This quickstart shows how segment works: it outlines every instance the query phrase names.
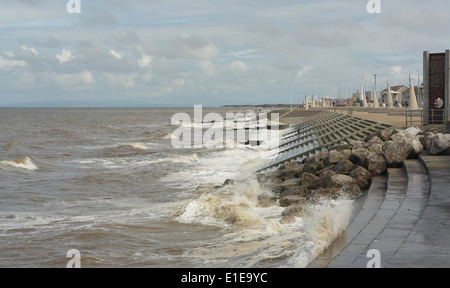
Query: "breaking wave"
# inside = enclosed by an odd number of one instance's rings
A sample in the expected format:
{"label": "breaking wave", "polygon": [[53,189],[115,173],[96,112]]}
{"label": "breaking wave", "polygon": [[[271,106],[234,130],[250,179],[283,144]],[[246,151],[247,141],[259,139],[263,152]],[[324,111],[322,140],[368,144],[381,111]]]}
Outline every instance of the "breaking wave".
{"label": "breaking wave", "polygon": [[187,163],[196,162],[198,161],[198,157],[197,154],[192,154],[190,155],[184,155],[171,158],[171,160],[170,161],[174,163]]}
{"label": "breaking wave", "polygon": [[306,267],[310,262],[316,258],[340,236],[345,231],[349,224],[353,209],[353,200],[341,199],[343,200],[324,200],[316,204],[311,204],[306,207],[303,218],[306,244],[307,249],[299,249],[289,261],[294,267]]}
{"label": "breaking wave", "polygon": [[233,259],[234,263],[229,265],[245,265],[250,267],[268,264],[270,267],[270,261],[286,259],[287,267],[305,267],[318,256],[338,237],[346,230],[352,214],[353,200],[324,200],[318,203],[305,204],[305,210],[301,216],[295,217],[295,223],[281,224],[282,212],[284,208],[280,207],[272,192],[263,187],[253,176],[247,179],[235,181],[230,185],[202,190],[199,196],[185,205],[176,216],[177,221],[188,224],[197,224],[217,227],[230,230],[225,236],[220,247],[204,247],[186,252],[184,256],[202,259],[206,261],[225,259]]}
{"label": "breaking wave", "polygon": [[171,133],[169,133],[165,135],[159,138],[166,140],[175,139],[177,138]]}
{"label": "breaking wave", "polygon": [[32,162],[31,158],[27,156],[27,157],[22,158],[17,160],[11,160],[1,161],[0,163],[0,167],[11,168],[17,168],[24,169],[29,171],[33,171],[38,170],[38,167]]}
{"label": "breaking wave", "polygon": [[104,151],[105,155],[110,156],[117,157],[132,156],[138,154],[152,154],[155,152],[150,150],[143,144],[141,143],[121,143],[115,145],[104,147]]}
{"label": "breaking wave", "polygon": [[146,150],[147,148],[146,146],[140,143],[124,143],[126,144],[121,144],[116,147],[121,148],[129,148],[141,150]]}

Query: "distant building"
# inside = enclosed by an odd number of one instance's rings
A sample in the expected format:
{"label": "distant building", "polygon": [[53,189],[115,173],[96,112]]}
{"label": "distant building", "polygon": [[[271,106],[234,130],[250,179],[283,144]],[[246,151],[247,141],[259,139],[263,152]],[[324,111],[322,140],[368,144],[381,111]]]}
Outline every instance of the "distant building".
{"label": "distant building", "polygon": [[[398,103],[403,103],[403,96],[405,92],[408,92],[408,96],[409,94],[409,89],[407,86],[403,85],[400,85],[396,86],[391,86],[391,92],[392,98],[394,102],[398,101]],[[388,90],[387,88],[383,90],[382,90],[380,94],[381,94],[381,102],[387,104],[387,100]]]}

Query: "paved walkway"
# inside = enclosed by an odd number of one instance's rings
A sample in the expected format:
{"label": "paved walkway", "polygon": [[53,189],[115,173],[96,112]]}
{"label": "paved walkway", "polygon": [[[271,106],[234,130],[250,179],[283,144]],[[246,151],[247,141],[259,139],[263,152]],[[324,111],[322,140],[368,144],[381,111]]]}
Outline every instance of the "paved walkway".
{"label": "paved walkway", "polygon": [[450,267],[450,156],[430,156],[424,152],[418,160],[406,160],[403,168],[388,169],[388,176],[376,176],[361,209],[349,226],[346,232],[321,255],[308,266],[312,268],[326,267],[333,268],[365,268],[374,257],[366,254],[374,248],[380,252],[380,267],[391,268],[404,268],[408,267],[419,268]]}

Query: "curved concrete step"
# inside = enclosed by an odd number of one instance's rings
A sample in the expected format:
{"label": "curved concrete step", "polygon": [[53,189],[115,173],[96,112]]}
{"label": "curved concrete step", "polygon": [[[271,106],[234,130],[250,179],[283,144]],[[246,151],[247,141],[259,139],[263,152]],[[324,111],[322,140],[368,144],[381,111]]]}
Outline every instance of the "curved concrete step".
{"label": "curved concrete step", "polygon": [[[373,217],[379,209],[384,199],[387,188],[387,176],[377,176],[372,179],[371,185],[367,193],[361,200],[364,204],[355,206],[363,206],[357,210],[357,212],[345,232],[337,239],[318,257],[307,266],[310,268],[323,268],[327,266],[345,247],[349,245]],[[360,199],[355,202],[360,202]]]}
{"label": "curved concrete step", "polygon": [[[405,240],[396,252],[386,267],[390,268],[394,267],[409,268],[450,268],[450,247],[449,243],[450,235],[450,195],[449,191],[450,179],[450,156],[430,156],[424,150],[419,157],[421,161],[427,168],[431,183],[430,191],[428,201],[418,221]],[[421,189],[416,190],[416,197],[420,197]]]}
{"label": "curved concrete step", "polygon": [[[388,171],[388,178],[386,194],[379,208],[373,216],[346,247],[342,251],[339,255],[330,262],[326,267],[335,268],[342,268],[353,267],[358,259],[367,252],[367,248],[383,229],[393,216],[400,205],[405,195],[407,179],[406,172],[403,168],[390,168]],[[367,262],[367,258],[365,258],[364,268]]]}
{"label": "curved concrete step", "polygon": [[[427,171],[422,163],[417,160],[406,160],[403,168],[388,169],[388,181],[386,194],[384,200],[368,223],[365,219],[357,220],[360,216],[360,213],[357,217],[349,226],[349,231],[355,230],[358,233],[350,242],[326,267],[335,268],[339,267],[344,268],[352,267],[357,268],[365,268],[370,259],[367,255],[368,250],[377,249],[380,253],[380,267],[388,267],[407,238],[419,220],[423,212],[429,197],[430,183]],[[361,229],[356,229],[356,227],[363,225],[366,221],[366,225]]]}
{"label": "curved concrete step", "polygon": [[427,171],[420,161],[416,160],[405,160],[404,165],[408,179],[406,193],[404,198],[393,216],[383,229],[352,265],[351,267],[366,267],[368,260],[366,253],[372,249],[377,249],[380,253],[380,268],[387,267],[398,250],[411,232],[421,216],[428,200],[430,188],[430,183]]}

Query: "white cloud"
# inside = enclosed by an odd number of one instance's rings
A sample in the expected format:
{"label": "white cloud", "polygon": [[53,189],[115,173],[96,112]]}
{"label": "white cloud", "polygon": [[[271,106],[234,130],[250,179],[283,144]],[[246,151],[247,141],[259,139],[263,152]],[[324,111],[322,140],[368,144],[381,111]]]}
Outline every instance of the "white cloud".
{"label": "white cloud", "polygon": [[70,51],[63,49],[61,53],[62,54],[57,54],[56,57],[59,61],[61,64],[69,61],[73,59],[74,59]]}
{"label": "white cloud", "polygon": [[96,83],[94,79],[93,74],[89,71],[81,71],[83,72],[72,74],[56,74],[51,77],[61,86],[64,87],[79,87],[87,85],[92,85]]}
{"label": "white cloud", "polygon": [[312,66],[306,66],[302,67],[299,71],[298,69],[297,76],[299,78],[301,78],[307,74],[312,68]]}
{"label": "white cloud", "polygon": [[180,58],[196,60],[209,60],[216,59],[219,54],[219,49],[214,45],[210,43],[202,37],[196,35],[192,35],[188,33],[181,33],[178,37],[174,42],[170,44],[171,48],[166,51],[167,55],[172,58]]}
{"label": "white cloud", "polygon": [[207,45],[207,46],[195,48],[191,47],[185,47],[184,49],[186,53],[190,58],[203,59],[213,59],[217,57],[218,55],[218,49],[213,45]]}
{"label": "white cloud", "polygon": [[3,53],[9,57],[10,57],[10,58],[15,56],[15,53],[14,53],[10,51],[4,51]]}
{"label": "white cloud", "polygon": [[230,68],[236,71],[243,72],[248,71],[249,68],[247,64],[242,61],[238,60],[236,61],[235,61],[230,64]]}
{"label": "white cloud", "polygon": [[185,84],[185,80],[183,78],[179,78],[174,81],[176,85],[183,86]]}
{"label": "white cloud", "polygon": [[122,55],[121,55],[114,50],[112,48],[110,51],[110,54],[116,58],[117,59],[122,59]]}
{"label": "white cloud", "polygon": [[234,51],[223,54],[225,56],[230,56],[238,58],[260,58],[264,56],[258,54],[263,51],[260,49],[252,49],[248,48],[250,49],[238,50],[240,51]]}
{"label": "white cloud", "polygon": [[8,70],[15,67],[22,67],[26,65],[26,62],[21,60],[16,60],[4,59],[4,58],[0,56],[0,69],[4,69]]}
{"label": "white cloud", "polygon": [[138,60],[138,63],[141,68],[150,67],[150,63],[152,62],[153,57],[150,56],[145,54],[142,54],[142,56],[140,60]]}
{"label": "white cloud", "polygon": [[393,66],[389,68],[391,75],[396,79],[401,79],[403,78],[402,71],[402,66]]}
{"label": "white cloud", "polygon": [[22,50],[30,52],[36,56],[39,56],[39,54],[35,48],[29,48],[25,46],[21,46],[21,48]]}
{"label": "white cloud", "polygon": [[136,86],[137,74],[116,73],[105,73],[103,76],[103,81],[107,80],[106,81],[106,83],[110,86],[120,86],[124,87],[131,88]]}

